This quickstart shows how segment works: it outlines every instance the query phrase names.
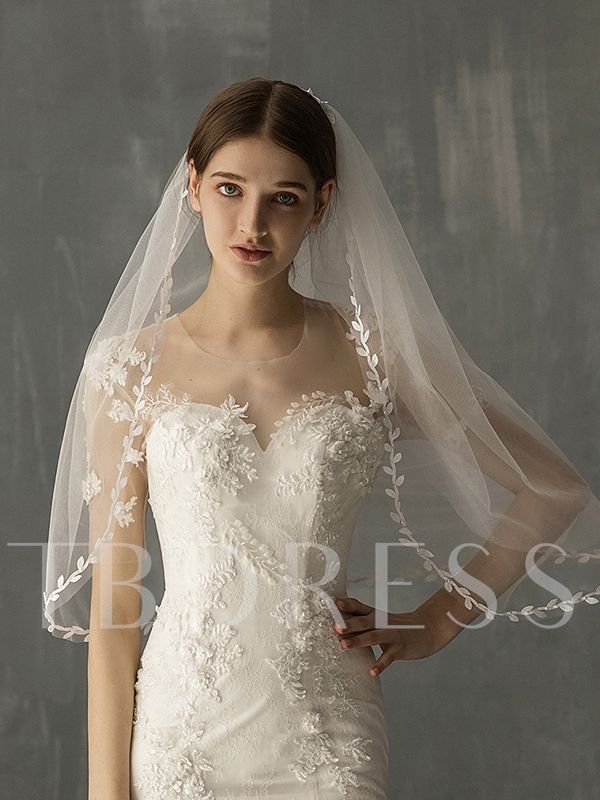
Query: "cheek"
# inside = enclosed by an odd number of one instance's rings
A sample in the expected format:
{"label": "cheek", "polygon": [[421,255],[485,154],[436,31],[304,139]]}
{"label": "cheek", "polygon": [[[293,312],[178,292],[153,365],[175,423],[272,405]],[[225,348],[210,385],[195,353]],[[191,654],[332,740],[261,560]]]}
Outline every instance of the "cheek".
{"label": "cheek", "polygon": [[205,232],[207,236],[212,234],[213,236],[226,234],[229,235],[232,230],[236,228],[236,216],[234,211],[224,203],[220,203],[211,198],[202,203],[202,214]]}
{"label": "cheek", "polygon": [[305,214],[301,211],[291,211],[274,214],[272,218],[272,229],[279,231],[288,238],[290,242],[301,240],[308,223],[305,219]]}

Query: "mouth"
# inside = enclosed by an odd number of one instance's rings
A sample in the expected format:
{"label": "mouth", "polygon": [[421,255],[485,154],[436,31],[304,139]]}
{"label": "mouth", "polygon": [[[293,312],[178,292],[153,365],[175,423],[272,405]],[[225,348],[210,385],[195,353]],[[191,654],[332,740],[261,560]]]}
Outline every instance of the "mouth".
{"label": "mouth", "polygon": [[241,247],[234,246],[230,248],[232,252],[244,261],[253,262],[259,261],[270,255],[271,251],[265,250],[251,250]]}

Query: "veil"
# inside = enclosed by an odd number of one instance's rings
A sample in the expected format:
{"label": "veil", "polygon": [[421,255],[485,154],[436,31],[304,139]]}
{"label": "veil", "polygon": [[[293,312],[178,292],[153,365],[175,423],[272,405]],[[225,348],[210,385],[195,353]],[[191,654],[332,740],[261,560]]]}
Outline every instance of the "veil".
{"label": "veil", "polygon": [[[360,466],[366,493],[354,530],[346,584],[348,593],[378,606],[414,608],[439,589],[459,598],[467,609],[477,609],[487,621],[549,619],[544,625],[563,625],[577,607],[599,603],[600,500],[558,446],[517,402],[468,355],[435,302],[395,211],[369,157],[339,111],[308,89],[315,115],[325,115],[335,134],[338,173],[335,200],[324,223],[302,241],[289,283],[305,301],[304,360],[274,359],[265,365],[265,379],[289,369],[290,396],[272,398],[266,389],[249,398],[245,378],[253,362],[235,363],[193,347],[181,315],[206,289],[212,256],[188,194],[188,166],[184,152],[167,181],[156,210],[133,251],[87,349],[69,409],[57,467],[50,520],[42,609],[50,634],[76,642],[89,641],[93,578],[109,543],[113,580],[136,585],[142,602],[139,626],[149,632],[158,606],[142,580],[158,568],[149,555],[147,450],[152,429],[169,409],[193,402],[204,414],[219,406],[237,430],[252,431],[255,409],[273,418],[271,437],[292,415],[325,403],[375,421],[381,444],[380,459],[365,464],[362,439],[348,437],[341,411],[339,431],[340,463]],[[324,351],[319,326],[338,325],[339,335]],[[211,511],[202,503],[197,510],[198,533]],[[165,581],[176,582],[178,576],[165,574]]]}

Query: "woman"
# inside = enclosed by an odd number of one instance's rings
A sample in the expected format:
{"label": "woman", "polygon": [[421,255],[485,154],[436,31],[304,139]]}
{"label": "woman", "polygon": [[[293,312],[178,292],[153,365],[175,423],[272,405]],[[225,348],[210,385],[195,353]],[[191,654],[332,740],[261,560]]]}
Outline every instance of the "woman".
{"label": "woman", "polygon": [[[598,527],[598,501],[563,454],[515,402],[468,358],[438,310],[373,168],[339,114],[298,86],[256,78],[230,86],[208,103],[151,222],[136,248],[88,351],[62,449],[53,508],[45,607],[53,634],[89,642],[89,798],[283,798],[387,798],[388,736],[379,676],[395,659],[419,659],[437,652],[483,613],[487,619],[571,611],[578,601],[595,602],[595,592],[498,612],[497,598],[555,552],[542,543],[576,543],[582,518]],[[388,548],[376,549],[375,562],[353,581],[347,571],[353,537],[369,550],[391,537],[403,547],[402,573],[415,581],[440,577],[444,585],[405,612],[387,614]],[[144,512],[151,505],[163,557],[165,592],[158,606],[141,581],[148,569]],[[453,552],[476,535],[486,542],[465,570],[450,570]],[[405,516],[401,457],[417,499],[413,516]],[[349,585],[375,585],[377,603],[366,603],[346,592]],[[446,497],[447,507],[432,504],[418,482],[424,478],[432,497]],[[53,546],[67,527],[68,555]],[[386,499],[392,508],[384,523],[377,516]],[[150,635],[140,660],[142,626]],[[81,502],[68,492],[82,485]],[[80,591],[92,576],[90,597]],[[423,526],[411,524],[422,512]]]}

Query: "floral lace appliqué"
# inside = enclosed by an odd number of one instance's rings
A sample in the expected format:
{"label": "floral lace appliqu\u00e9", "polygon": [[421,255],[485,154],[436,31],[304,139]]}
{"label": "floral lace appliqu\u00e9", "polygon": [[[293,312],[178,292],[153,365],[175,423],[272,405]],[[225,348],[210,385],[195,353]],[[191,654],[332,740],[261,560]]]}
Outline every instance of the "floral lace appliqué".
{"label": "floral lace appliqu\u00e9", "polygon": [[351,766],[371,759],[366,747],[374,741],[366,737],[355,737],[346,743],[327,734],[327,715],[346,720],[349,715],[359,718],[360,712],[355,700],[354,688],[359,680],[357,672],[344,668],[337,640],[331,629],[331,616],[325,597],[300,583],[290,588],[293,594],[276,606],[272,614],[281,624],[290,628],[286,639],[277,645],[279,657],[266,660],[278,673],[284,694],[292,708],[307,699],[310,686],[313,707],[303,713],[302,722],[304,733],[295,740],[300,754],[289,764],[290,771],[302,782],[306,782],[309,776],[322,766],[327,765],[326,779],[330,788],[335,788],[344,796],[351,787],[359,786],[359,779]]}
{"label": "floral lace appliqu\u00e9", "polygon": [[175,732],[168,728],[163,729],[152,725],[145,712],[136,710],[134,725],[136,730],[144,739],[146,751],[146,758],[141,775],[132,781],[132,787],[144,797],[154,800],[217,800],[212,790],[207,789],[205,781],[206,773],[213,772],[213,766],[202,749],[202,741],[205,728],[200,724],[187,727]]}
{"label": "floral lace appliqu\u00e9", "polygon": [[146,357],[146,353],[133,347],[127,348],[125,337],[118,336],[105,339],[97,343],[93,350],[86,359],[84,370],[86,375],[94,387],[102,389],[111,397],[114,393],[115,384],[125,387],[127,379],[127,364],[136,366],[142,363]]}
{"label": "floral lace appliqu\u00e9", "polygon": [[83,498],[86,504],[89,504],[92,498],[100,493],[102,489],[102,482],[94,470],[88,471],[88,472],[86,477],[82,483],[82,490]]}

